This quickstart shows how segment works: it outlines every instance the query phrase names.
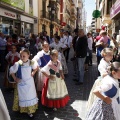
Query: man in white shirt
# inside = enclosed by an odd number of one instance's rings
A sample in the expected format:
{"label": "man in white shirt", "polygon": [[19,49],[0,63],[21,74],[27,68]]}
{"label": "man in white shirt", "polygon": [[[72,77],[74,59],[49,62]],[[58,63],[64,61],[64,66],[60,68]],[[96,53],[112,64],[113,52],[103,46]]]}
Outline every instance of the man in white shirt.
{"label": "man in white shirt", "polygon": [[70,33],[67,31],[64,33],[65,40],[64,44],[68,47],[64,52],[65,58],[66,58],[66,62],[68,62],[69,57],[69,53],[70,49],[72,46],[72,36],[68,34]]}

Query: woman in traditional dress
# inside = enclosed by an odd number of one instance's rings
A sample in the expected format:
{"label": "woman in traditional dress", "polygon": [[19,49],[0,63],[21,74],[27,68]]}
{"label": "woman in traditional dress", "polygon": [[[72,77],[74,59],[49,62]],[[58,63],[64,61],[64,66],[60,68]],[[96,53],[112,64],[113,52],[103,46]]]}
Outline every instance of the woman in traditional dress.
{"label": "woman in traditional dress", "polygon": [[100,71],[101,76],[98,77],[98,78],[93,85],[93,86],[90,92],[89,97],[87,104],[87,111],[90,109],[93,103],[97,98],[93,93],[94,89],[101,84],[101,81],[107,74],[108,76],[107,67],[112,63],[110,62],[113,58],[113,49],[109,48],[104,48],[101,53],[101,54],[103,58],[102,58],[98,67],[99,73]]}
{"label": "woman in traditional dress", "polygon": [[68,68],[67,67],[65,58],[63,52],[67,47],[66,45],[60,42],[60,37],[58,36],[56,36],[53,43],[49,45],[51,46],[50,47],[55,49],[58,50],[59,54],[61,59],[58,58],[62,64],[63,69],[63,73],[66,74],[68,74]]}
{"label": "woman in traditional dress", "polygon": [[8,79],[9,76],[8,75],[10,66],[14,65],[14,63],[18,61],[20,59],[20,55],[17,51],[17,48],[15,44],[12,44],[11,47],[11,51],[6,55],[5,59],[6,59],[8,64],[6,68],[4,79],[4,86],[7,88],[14,88],[15,87],[15,83],[10,82]]}
{"label": "woman in traditional dress", "polygon": [[42,95],[41,102],[42,100],[42,105],[52,108],[54,108],[54,110],[58,110],[56,109],[63,107],[68,103],[69,97],[68,93],[67,88],[64,81],[64,75],[62,71],[62,67],[60,61],[58,61],[58,51],[56,50],[52,50],[51,53],[51,59],[46,66],[41,69],[41,70],[43,73],[47,78],[44,84],[44,87],[42,91]]}
{"label": "woman in traditional dress", "polygon": [[90,110],[87,115],[86,120],[120,120],[120,107],[119,102],[120,104],[119,97],[119,86],[118,79],[120,79],[120,63],[118,62],[113,62],[109,67],[108,71],[109,75],[108,75],[102,80],[102,84],[93,91],[94,93],[98,98],[93,104]]}
{"label": "woman in traditional dress", "polygon": [[44,76],[41,72],[41,68],[45,66],[50,60],[50,59],[49,44],[45,41],[42,45],[42,51],[39,51],[36,56],[34,56],[33,60],[37,61],[39,66],[39,69],[35,79],[37,92],[38,92],[38,97],[40,95],[40,91],[41,93],[43,86],[45,78],[46,80],[46,76]]}
{"label": "woman in traditional dress", "polygon": [[[18,111],[19,109],[20,113],[28,113],[29,117],[33,117],[33,113],[35,113],[35,112],[38,107],[38,100],[35,87],[34,81],[33,77],[38,68],[38,66],[37,62],[29,60],[30,54],[30,53],[27,49],[23,49],[20,53],[20,59],[22,60],[20,60],[13,65],[10,69],[10,73],[12,76],[15,82],[16,80],[17,84],[17,87],[14,92],[14,100],[13,111]],[[16,72],[16,76],[15,74]]]}
{"label": "woman in traditional dress", "polygon": [[7,107],[2,93],[0,88],[0,119],[3,120],[11,120],[9,115]]}

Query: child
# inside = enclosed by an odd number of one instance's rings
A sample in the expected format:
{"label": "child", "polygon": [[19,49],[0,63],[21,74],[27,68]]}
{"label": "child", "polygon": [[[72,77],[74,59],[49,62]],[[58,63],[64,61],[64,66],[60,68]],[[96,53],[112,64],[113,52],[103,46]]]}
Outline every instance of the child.
{"label": "child", "polygon": [[11,51],[12,39],[12,37],[11,36],[7,36],[6,38],[7,44],[7,54],[10,50]]}
{"label": "child", "polygon": [[46,78],[46,76],[41,72],[41,68],[45,66],[50,60],[50,56],[49,45],[46,41],[42,44],[42,50],[37,53],[38,54],[34,56],[33,60],[37,61],[37,62],[39,66],[38,73],[36,75],[35,81],[36,85],[36,89],[39,97],[40,94],[41,96],[41,92],[43,88],[44,82],[44,81]]}
{"label": "child", "polygon": [[58,108],[63,107],[68,103],[69,97],[68,93],[64,80],[64,75],[62,71],[62,67],[60,62],[58,60],[58,51],[54,49],[54,50],[51,51],[51,59],[47,65],[40,70],[43,72],[43,73],[47,78],[44,84],[44,87],[42,93],[42,105],[52,108],[54,108],[55,112],[57,109]]}
{"label": "child", "polygon": [[63,71],[64,74],[68,74],[68,69],[66,63],[66,61],[64,55],[62,51],[64,51],[67,47],[67,46],[60,42],[60,37],[58,36],[56,36],[53,43],[49,45],[51,46],[50,47],[55,49],[59,51],[59,57],[58,58],[62,65]]}
{"label": "child", "polygon": [[93,94],[93,90],[98,86],[101,84],[102,77],[103,79],[107,74],[108,76],[107,67],[112,63],[110,62],[113,58],[113,50],[110,48],[104,48],[101,53],[101,54],[103,58],[102,58],[98,67],[98,69],[101,75],[101,77],[98,77],[98,78],[95,82],[90,92],[90,93],[87,105],[87,109],[88,111],[91,107],[93,103],[96,99],[97,97]]}
{"label": "child", "polygon": [[[20,60],[13,65],[10,69],[10,73],[15,81],[17,82],[17,89],[15,89],[14,94],[14,100],[13,111],[18,111],[19,109],[21,113],[25,112],[26,114],[27,112],[30,117],[33,117],[33,112],[34,114],[38,106],[38,100],[35,88],[34,80],[33,77],[38,68],[38,66],[37,62],[29,60],[30,53],[27,49],[23,49],[20,53]],[[18,104],[18,99],[19,101],[19,107]],[[17,74],[15,77],[15,73]]]}
{"label": "child", "polygon": [[102,85],[101,85],[97,88],[94,90],[94,93],[98,98],[94,103],[91,108],[87,115],[86,120],[120,120],[120,108],[119,101],[120,103],[119,98],[119,86],[118,79],[120,79],[120,63],[118,62],[113,62],[109,67],[108,71],[109,75],[106,76],[102,81]]}
{"label": "child", "polygon": [[6,55],[5,59],[6,59],[8,64],[6,68],[4,79],[4,86],[7,88],[14,88],[15,87],[15,83],[11,83],[8,79],[9,76],[8,75],[10,66],[14,65],[14,63],[18,61],[20,59],[20,55],[17,51],[17,48],[15,44],[12,44],[11,47],[11,51]]}
{"label": "child", "polygon": [[6,58],[7,62],[11,65],[15,65],[13,64],[18,61],[20,57],[20,55],[17,51],[17,48],[15,44],[12,44],[11,47],[11,51],[7,54],[5,58]]}

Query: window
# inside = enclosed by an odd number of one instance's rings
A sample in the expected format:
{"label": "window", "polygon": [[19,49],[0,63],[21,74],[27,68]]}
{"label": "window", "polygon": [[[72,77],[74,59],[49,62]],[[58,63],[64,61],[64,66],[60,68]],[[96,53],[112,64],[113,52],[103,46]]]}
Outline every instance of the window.
{"label": "window", "polygon": [[108,0],[107,3],[107,14],[110,14],[110,10],[112,6],[112,0]]}

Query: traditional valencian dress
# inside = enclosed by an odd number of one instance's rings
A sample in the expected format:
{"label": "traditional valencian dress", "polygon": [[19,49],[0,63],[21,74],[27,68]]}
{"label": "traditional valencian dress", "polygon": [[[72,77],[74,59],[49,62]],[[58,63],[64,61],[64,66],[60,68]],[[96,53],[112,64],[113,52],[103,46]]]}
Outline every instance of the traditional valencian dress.
{"label": "traditional valencian dress", "polygon": [[115,79],[108,75],[102,80],[102,85],[98,87],[99,92],[103,95],[106,96],[110,97],[110,98],[112,101],[112,103],[110,104],[105,103],[104,101],[99,98],[97,98],[96,102],[95,100],[90,110],[87,115],[86,120],[120,120],[120,106],[119,102],[120,104],[119,97],[119,85],[118,80]]}
{"label": "traditional valencian dress", "polygon": [[38,62],[39,68],[37,76],[35,81],[36,83],[37,91],[42,91],[43,85],[44,85],[44,81],[46,78],[47,77],[42,74],[44,73],[41,73],[41,68],[45,66],[50,60],[51,58],[50,57],[50,53],[49,52],[47,53],[43,50],[39,52],[38,51],[37,55],[32,59],[35,60]]}
{"label": "traditional valencian dress", "polygon": [[62,67],[60,62],[58,60],[57,64],[53,64],[52,60],[51,62],[50,60],[49,62],[46,66],[41,69],[42,72],[44,72],[49,75],[53,75],[55,77],[54,80],[48,79],[46,79],[42,92],[42,96],[41,101],[42,101],[42,105],[52,108],[58,108],[63,107],[68,103],[69,97],[67,89],[64,81],[60,76],[60,75],[59,71],[62,70]]}
{"label": "traditional valencian dress", "polygon": [[14,65],[15,62],[19,61],[20,57],[20,54],[18,52],[12,53],[11,51],[6,55],[5,59],[6,57],[6,61],[7,60],[11,63],[7,65],[4,78],[4,86],[8,88],[8,87],[13,88],[14,88],[16,84],[14,83],[10,83],[9,78],[8,80],[8,75],[10,66]]}
{"label": "traditional valencian dress", "polygon": [[107,75],[107,68],[110,64],[110,62],[107,62],[103,59],[105,58],[102,58],[98,67],[98,71],[100,72],[101,76],[98,77],[98,78],[93,85],[93,86],[90,92],[87,104],[87,110],[88,112],[91,107],[93,103],[97,98],[97,97],[96,94],[95,96],[93,92],[97,86],[101,85],[101,82],[103,78],[103,74],[105,74],[106,73]]}
{"label": "traditional valencian dress", "polygon": [[31,77],[32,69],[36,69],[38,65],[37,62],[29,60],[25,63],[24,63],[20,60],[14,64],[10,69],[10,74],[12,73],[16,73],[16,76],[21,80],[18,84],[17,82],[17,87],[14,92],[14,96],[13,111],[19,111],[19,109],[21,113],[25,112],[26,113],[34,113],[36,110],[38,106],[38,100],[35,87],[34,80],[32,76]]}
{"label": "traditional valencian dress", "polygon": [[60,59],[59,59],[62,65],[63,71],[64,74],[68,74],[68,69],[66,64],[66,60],[62,51],[62,49],[67,47],[67,46],[60,42],[58,44],[54,42],[51,44],[50,43],[50,47],[56,49],[58,51],[60,56],[61,56]]}
{"label": "traditional valencian dress", "polygon": [[0,89],[0,120],[11,120],[9,115],[7,107],[2,93]]}

